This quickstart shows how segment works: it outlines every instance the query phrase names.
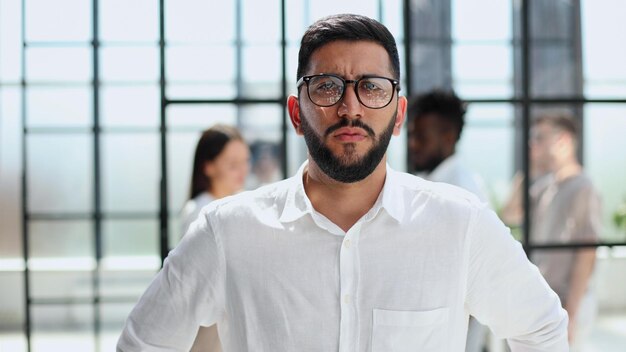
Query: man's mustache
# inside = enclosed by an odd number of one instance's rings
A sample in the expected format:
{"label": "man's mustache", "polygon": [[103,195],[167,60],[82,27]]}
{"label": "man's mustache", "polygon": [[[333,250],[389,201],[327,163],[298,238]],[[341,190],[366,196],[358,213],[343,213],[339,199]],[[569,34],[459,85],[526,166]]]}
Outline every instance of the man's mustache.
{"label": "man's mustache", "polygon": [[342,118],[338,123],[329,127],[325,132],[324,137],[328,137],[331,133],[341,128],[345,127],[360,128],[366,131],[370,137],[375,138],[375,133],[373,129],[364,123],[359,119],[352,119]]}

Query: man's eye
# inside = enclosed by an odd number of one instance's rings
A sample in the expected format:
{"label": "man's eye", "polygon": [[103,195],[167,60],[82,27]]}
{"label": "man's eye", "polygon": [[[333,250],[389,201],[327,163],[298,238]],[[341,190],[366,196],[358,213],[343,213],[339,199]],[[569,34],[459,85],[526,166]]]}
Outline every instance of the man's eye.
{"label": "man's eye", "polygon": [[316,89],[319,90],[334,90],[338,89],[338,87],[334,82],[330,81],[326,82],[323,82],[318,84]]}
{"label": "man's eye", "polygon": [[382,89],[378,85],[371,81],[365,81],[361,83],[361,88],[366,90],[369,91],[373,91]]}

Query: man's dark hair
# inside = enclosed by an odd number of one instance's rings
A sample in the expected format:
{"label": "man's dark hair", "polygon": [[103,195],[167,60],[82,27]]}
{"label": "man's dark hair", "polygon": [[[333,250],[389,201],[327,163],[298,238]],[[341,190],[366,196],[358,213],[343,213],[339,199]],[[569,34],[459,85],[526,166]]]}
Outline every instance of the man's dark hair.
{"label": "man's dark hair", "polygon": [[307,71],[311,55],[319,48],[331,42],[339,40],[354,41],[369,41],[377,43],[384,47],[388,54],[391,62],[391,68],[395,79],[400,81],[400,71],[399,56],[394,38],[387,28],[379,22],[370,18],[364,16],[352,14],[339,14],[325,17],[312,24],[306,31],[302,37],[298,60],[297,79],[300,79]]}
{"label": "man's dark hair", "polygon": [[560,111],[558,112],[551,112],[543,113],[532,120],[532,124],[535,125],[541,123],[545,123],[555,128],[563,131],[569,133],[577,141],[580,130],[579,122],[568,112]]}
{"label": "man's dark hair", "polygon": [[466,103],[459,98],[452,90],[448,91],[439,89],[436,89],[413,97],[408,106],[408,115],[409,119],[413,120],[428,114],[435,114],[440,118],[452,126],[457,133],[457,142],[461,135],[464,124],[464,116],[466,112]]}

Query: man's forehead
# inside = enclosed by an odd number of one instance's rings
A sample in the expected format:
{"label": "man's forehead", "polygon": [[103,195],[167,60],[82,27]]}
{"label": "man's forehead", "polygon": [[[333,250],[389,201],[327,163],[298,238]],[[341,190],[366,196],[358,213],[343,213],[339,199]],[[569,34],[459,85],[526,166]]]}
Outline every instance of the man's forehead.
{"label": "man's forehead", "polygon": [[309,74],[325,73],[344,74],[351,70],[355,70],[360,72],[350,72],[361,75],[374,74],[388,76],[392,75],[391,59],[385,48],[379,43],[367,40],[348,41],[346,40],[336,40],[325,44],[316,49],[312,54],[309,61],[308,70]]}
{"label": "man's forehead", "polygon": [[560,129],[559,128],[551,123],[545,121],[542,121],[535,123],[531,126],[531,130],[534,130],[538,132],[541,131],[557,131]]}

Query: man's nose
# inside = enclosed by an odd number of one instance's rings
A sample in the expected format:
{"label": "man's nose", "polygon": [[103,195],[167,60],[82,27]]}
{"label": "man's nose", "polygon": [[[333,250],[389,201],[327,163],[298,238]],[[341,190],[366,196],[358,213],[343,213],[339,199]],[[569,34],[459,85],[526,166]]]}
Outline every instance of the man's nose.
{"label": "man's nose", "polygon": [[342,117],[350,118],[354,119],[363,117],[363,106],[358,99],[353,83],[346,85],[344,94],[339,104],[338,115]]}

